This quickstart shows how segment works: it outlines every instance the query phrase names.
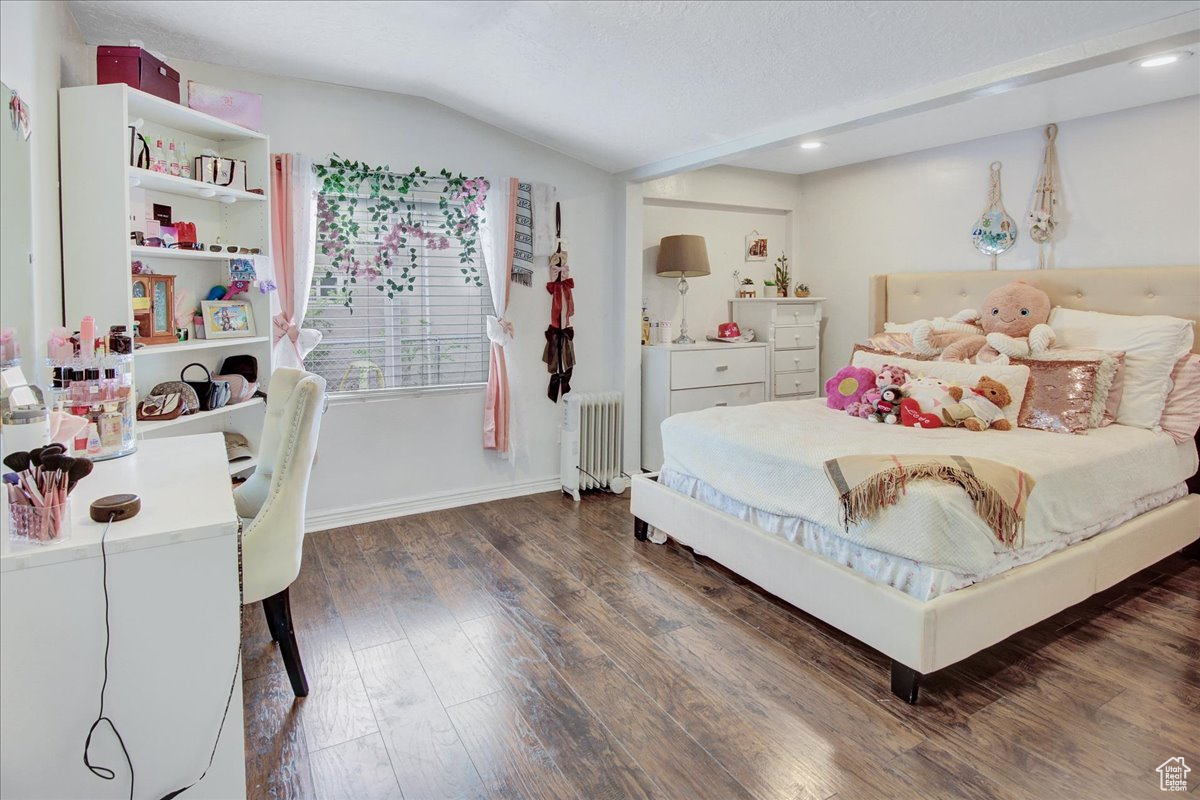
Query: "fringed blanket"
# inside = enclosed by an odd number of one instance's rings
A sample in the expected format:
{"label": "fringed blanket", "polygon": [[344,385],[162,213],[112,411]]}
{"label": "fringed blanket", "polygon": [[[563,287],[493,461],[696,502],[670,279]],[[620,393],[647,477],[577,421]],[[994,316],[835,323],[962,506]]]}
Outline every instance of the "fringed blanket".
{"label": "fringed blanket", "polygon": [[825,461],[825,472],[838,492],[842,508],[842,522],[846,529],[876,515],[883,508],[897,503],[910,481],[932,479],[960,486],[971,500],[977,513],[1003,545],[1013,548],[1023,536],[1026,505],[1035,482],[1030,475],[1012,466],[983,458],[946,455],[851,455]]}

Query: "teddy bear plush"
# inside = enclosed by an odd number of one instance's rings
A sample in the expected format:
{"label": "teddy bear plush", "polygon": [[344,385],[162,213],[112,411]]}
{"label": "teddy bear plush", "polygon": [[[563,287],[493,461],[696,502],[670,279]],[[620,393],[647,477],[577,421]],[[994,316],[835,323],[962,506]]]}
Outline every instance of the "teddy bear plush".
{"label": "teddy bear plush", "polygon": [[900,385],[890,385],[881,389],[871,414],[866,418],[871,422],[881,422],[887,424],[897,424],[900,420],[900,405],[904,397]]}
{"label": "teddy bear plush", "polygon": [[1052,307],[1048,295],[1036,287],[1021,281],[1015,281],[996,288],[985,297],[980,323],[983,330],[982,334],[964,336],[946,347],[939,356],[943,360],[973,360],[977,363],[1008,364],[1011,357],[1022,357],[1046,351],[1054,342],[1056,336],[1047,323]]}
{"label": "teddy bear plush", "polygon": [[1011,424],[1004,414],[1003,409],[1011,403],[1011,396],[1004,384],[988,376],[982,376],[974,388],[966,391],[960,387],[951,386],[948,391],[955,403],[942,407],[941,415],[946,425],[965,427],[976,432],[993,428],[1004,431],[1011,430]]}

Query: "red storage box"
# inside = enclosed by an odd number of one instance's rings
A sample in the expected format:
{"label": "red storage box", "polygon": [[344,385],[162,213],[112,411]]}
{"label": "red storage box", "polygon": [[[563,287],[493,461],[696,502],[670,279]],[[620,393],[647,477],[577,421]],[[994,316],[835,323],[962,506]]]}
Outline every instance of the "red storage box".
{"label": "red storage box", "polygon": [[101,84],[124,83],[132,87],[176,103],[180,102],[180,74],[142,48],[134,47],[98,46],[97,51],[97,82]]}

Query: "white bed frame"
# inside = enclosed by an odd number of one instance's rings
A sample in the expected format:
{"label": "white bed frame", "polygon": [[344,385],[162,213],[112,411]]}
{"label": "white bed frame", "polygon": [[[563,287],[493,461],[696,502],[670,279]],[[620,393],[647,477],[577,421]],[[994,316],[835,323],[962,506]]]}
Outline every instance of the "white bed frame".
{"label": "white bed frame", "polygon": [[[922,675],[953,664],[1111,586],[1181,549],[1200,558],[1200,494],[1194,493],[1042,559],[925,602],[765,532],[755,526],[658,483],[656,473],[633,477],[631,506],[637,539],[644,539],[649,525],[721,564],[778,597],[888,655],[892,660],[891,691],[909,703],[916,703]],[[985,294],[996,286],[1020,277],[1047,291],[1055,305],[1126,314],[1166,314],[1196,320],[1200,311],[1200,267],[932,273],[879,275],[871,279],[871,332],[880,331],[885,320],[906,321],[953,313],[962,308],[977,307]]]}

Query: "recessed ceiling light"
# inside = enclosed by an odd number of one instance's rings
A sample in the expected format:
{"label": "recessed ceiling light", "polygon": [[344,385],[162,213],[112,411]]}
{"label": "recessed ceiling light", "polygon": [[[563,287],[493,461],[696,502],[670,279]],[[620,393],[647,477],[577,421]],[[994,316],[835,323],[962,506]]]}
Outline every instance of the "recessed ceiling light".
{"label": "recessed ceiling light", "polygon": [[1180,52],[1167,53],[1149,57],[1135,61],[1134,64],[1140,67],[1148,68],[1161,67],[1176,63],[1193,54],[1188,51],[1178,51]]}
{"label": "recessed ceiling light", "polygon": [[819,141],[807,141],[800,144],[801,149],[810,150],[820,149],[823,145],[823,143]]}

